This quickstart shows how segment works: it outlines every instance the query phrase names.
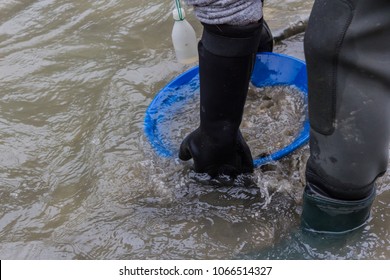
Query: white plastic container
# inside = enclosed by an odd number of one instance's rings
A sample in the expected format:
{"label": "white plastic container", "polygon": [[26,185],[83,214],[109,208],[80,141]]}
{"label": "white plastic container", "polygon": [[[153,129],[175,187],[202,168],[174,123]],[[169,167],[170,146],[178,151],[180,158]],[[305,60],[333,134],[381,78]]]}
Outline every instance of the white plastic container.
{"label": "white plastic container", "polygon": [[198,60],[197,43],[196,34],[194,30],[187,20],[185,20],[185,14],[184,9],[181,9],[181,15],[182,13],[181,19],[177,8],[173,12],[173,17],[175,21],[172,31],[172,38],[173,44],[175,51],[177,60],[181,63],[186,64],[190,64],[195,62]]}

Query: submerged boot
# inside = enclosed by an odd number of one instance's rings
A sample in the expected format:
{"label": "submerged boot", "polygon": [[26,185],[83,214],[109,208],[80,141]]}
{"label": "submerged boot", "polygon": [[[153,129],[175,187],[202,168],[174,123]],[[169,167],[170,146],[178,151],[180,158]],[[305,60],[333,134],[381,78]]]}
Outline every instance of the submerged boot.
{"label": "submerged boot", "polygon": [[213,25],[204,24],[204,30],[202,38],[198,46],[199,56],[200,96],[200,127],[185,138],[180,147],[179,158],[185,161],[193,158],[195,171],[201,173],[207,173],[213,177],[224,174],[233,176],[243,173],[253,172],[253,161],[250,150],[242,136],[239,127],[241,122],[256,51],[260,40],[262,22],[245,26]]}
{"label": "submerged boot", "polygon": [[310,157],[307,164],[306,177],[307,183],[304,193],[303,202],[302,225],[304,229],[317,232],[344,233],[363,226],[369,217],[371,206],[375,197],[375,180],[387,170],[390,128],[390,0],[367,1],[363,0],[316,0],[311,15],[305,37],[305,51],[308,73],[309,105],[309,114],[311,126],[310,149]]}

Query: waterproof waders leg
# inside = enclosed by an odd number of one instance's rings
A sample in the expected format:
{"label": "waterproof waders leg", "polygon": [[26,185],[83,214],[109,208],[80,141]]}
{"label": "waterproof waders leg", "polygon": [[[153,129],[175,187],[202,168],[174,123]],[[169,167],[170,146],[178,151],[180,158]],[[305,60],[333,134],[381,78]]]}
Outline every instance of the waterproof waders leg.
{"label": "waterproof waders leg", "polygon": [[307,164],[306,177],[307,183],[304,193],[302,220],[303,229],[317,232],[344,233],[360,227],[367,221],[375,195],[375,180],[387,170],[389,145],[390,115],[390,0],[316,0],[310,18],[304,42],[308,73],[309,105],[309,114],[311,126],[310,157]]}
{"label": "waterproof waders leg", "polygon": [[208,174],[214,177],[222,174],[234,176],[243,173],[253,172],[253,161],[250,150],[242,136],[239,127],[241,122],[256,51],[259,45],[262,28],[262,21],[245,26],[215,25],[204,24],[203,35],[198,47],[199,55],[200,97],[200,126],[185,138],[180,147],[179,158],[185,161],[193,158],[195,171]]}

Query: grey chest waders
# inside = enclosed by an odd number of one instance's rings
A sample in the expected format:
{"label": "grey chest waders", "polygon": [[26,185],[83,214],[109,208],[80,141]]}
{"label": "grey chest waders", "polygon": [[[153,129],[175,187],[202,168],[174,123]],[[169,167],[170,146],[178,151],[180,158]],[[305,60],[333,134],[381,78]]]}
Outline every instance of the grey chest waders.
{"label": "grey chest waders", "polygon": [[308,74],[309,104],[309,114],[311,126],[310,153],[306,173],[307,184],[304,193],[302,220],[303,228],[310,231],[340,233],[347,232],[364,225],[369,216],[371,206],[375,197],[375,180],[386,171],[388,161],[390,120],[390,0],[316,0],[310,18],[304,42]]}
{"label": "grey chest waders", "polygon": [[[262,30],[263,20],[246,26],[212,25],[204,24],[204,30],[202,38],[198,46],[199,58],[200,92],[200,127],[185,138],[180,147],[179,158],[185,161],[193,158],[195,171],[208,174],[214,177],[222,174],[234,176],[243,173],[253,172],[253,160],[249,149],[239,129],[242,118],[250,79],[254,62],[254,58],[260,42],[262,34],[268,34]],[[272,52],[272,43],[260,48],[268,48]]]}

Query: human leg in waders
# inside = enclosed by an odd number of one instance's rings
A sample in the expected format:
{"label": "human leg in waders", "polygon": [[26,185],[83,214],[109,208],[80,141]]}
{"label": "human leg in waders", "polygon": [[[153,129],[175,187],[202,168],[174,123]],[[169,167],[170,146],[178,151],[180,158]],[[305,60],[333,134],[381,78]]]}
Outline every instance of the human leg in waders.
{"label": "human leg in waders", "polygon": [[375,197],[375,180],[387,170],[390,129],[390,0],[316,0],[309,21],[304,44],[308,75],[309,105],[309,115],[311,127],[310,144],[310,157],[307,164],[306,177],[307,182],[303,199],[302,225],[305,230],[319,232],[343,233],[361,227],[369,217],[371,206]]}

